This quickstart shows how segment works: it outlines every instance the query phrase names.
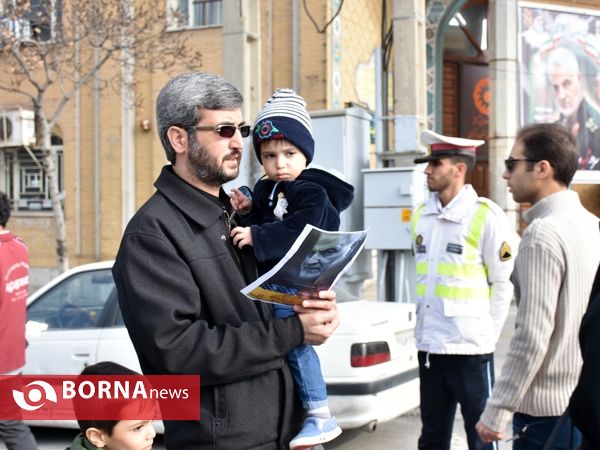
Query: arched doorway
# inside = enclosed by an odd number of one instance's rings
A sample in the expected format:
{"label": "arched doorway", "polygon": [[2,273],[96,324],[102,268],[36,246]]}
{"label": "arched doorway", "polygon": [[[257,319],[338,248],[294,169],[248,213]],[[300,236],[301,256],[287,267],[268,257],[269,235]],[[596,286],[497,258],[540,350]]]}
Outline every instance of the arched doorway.
{"label": "arched doorway", "polygon": [[442,134],[474,139],[484,139],[486,143],[478,149],[476,166],[468,181],[472,184],[480,196],[489,197],[489,173],[488,169],[489,151],[487,141],[489,136],[490,79],[488,66],[487,31],[488,0],[469,0],[460,7],[440,29],[445,31],[441,41],[443,48],[443,66],[441,76],[442,90],[441,88],[442,106],[441,128]]}

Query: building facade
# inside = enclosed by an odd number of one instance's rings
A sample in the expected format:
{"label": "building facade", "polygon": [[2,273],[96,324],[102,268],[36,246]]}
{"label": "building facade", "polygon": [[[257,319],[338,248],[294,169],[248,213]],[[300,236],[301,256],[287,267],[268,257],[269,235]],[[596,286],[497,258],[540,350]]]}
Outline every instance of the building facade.
{"label": "building facade", "polygon": [[[423,152],[417,138],[420,130],[427,127],[451,134],[485,138],[488,142],[473,179],[481,194],[490,196],[508,210],[515,210],[500,177],[502,166],[520,122],[518,79],[519,64],[518,57],[519,1],[510,0],[167,0],[167,5],[185,18],[171,33],[184,33],[190,45],[201,53],[202,70],[221,74],[238,86],[246,99],[244,114],[249,122],[276,87],[291,87],[306,98],[310,111],[328,110],[357,105],[373,112],[377,141],[369,150],[373,165],[394,166],[409,164],[415,153]],[[166,161],[154,124],[154,98],[171,74],[136,70],[132,74],[136,84],[125,90],[98,89],[93,80],[84,86],[66,106],[52,133],[57,155],[58,173],[67,229],[70,265],[114,258],[123,230],[132,214],[154,191],[153,182]],[[0,189],[10,193],[15,205],[10,228],[24,239],[31,251],[31,265],[41,283],[56,273],[55,224],[49,201],[47,185],[35,144],[24,139],[11,141],[4,136],[5,121],[0,121]],[[25,97],[2,91],[0,107],[22,130],[31,125],[31,106]],[[8,19],[6,13],[17,0],[2,0],[5,29],[40,40],[53,30],[39,29],[31,18],[23,20]],[[546,1],[541,6],[556,5],[600,13],[596,0]],[[598,185],[587,184],[580,187],[586,201],[600,213]],[[57,5],[68,10],[69,2],[31,1],[50,10]],[[0,85],[6,82],[10,74],[0,70]],[[175,65],[171,73],[185,70]],[[102,70],[120,70],[113,65]],[[50,101],[59,101],[58,92]]]}

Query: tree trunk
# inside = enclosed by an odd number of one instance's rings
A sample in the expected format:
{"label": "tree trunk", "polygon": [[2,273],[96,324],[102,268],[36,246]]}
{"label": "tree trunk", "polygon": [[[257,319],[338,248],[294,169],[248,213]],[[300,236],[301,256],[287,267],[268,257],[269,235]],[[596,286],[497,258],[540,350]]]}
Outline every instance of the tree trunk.
{"label": "tree trunk", "polygon": [[55,220],[56,230],[56,245],[57,267],[61,273],[69,269],[69,261],[66,236],[66,225],[64,211],[58,183],[58,173],[56,165],[56,151],[51,144],[51,128],[45,116],[40,108],[36,108],[36,119],[41,130],[38,135],[42,140],[41,146],[43,158],[43,167],[48,180],[50,197]]}

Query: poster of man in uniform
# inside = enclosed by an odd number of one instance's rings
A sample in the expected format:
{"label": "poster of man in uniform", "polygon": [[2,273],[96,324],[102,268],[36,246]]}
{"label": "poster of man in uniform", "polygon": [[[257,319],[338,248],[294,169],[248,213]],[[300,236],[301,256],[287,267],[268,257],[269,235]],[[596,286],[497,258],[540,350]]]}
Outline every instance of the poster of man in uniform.
{"label": "poster of man in uniform", "polygon": [[552,5],[544,5],[522,2],[519,5],[519,44],[521,124],[555,122],[565,125],[576,138],[580,152],[576,181],[600,182],[600,11],[575,9]]}

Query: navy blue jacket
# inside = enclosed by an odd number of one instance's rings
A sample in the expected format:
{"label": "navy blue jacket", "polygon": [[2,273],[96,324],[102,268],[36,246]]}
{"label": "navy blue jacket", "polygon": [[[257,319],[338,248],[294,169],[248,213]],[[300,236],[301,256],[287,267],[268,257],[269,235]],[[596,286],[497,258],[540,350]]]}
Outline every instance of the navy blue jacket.
{"label": "navy blue jacket", "polygon": [[[253,206],[251,212],[241,217],[240,225],[251,226],[253,245],[258,265],[258,270],[262,274],[271,269],[287,252],[307,224],[329,231],[338,231],[340,224],[340,213],[349,207],[354,197],[354,187],[331,174],[320,169],[310,168],[303,171],[295,180],[278,182],[267,179],[257,181],[252,194]],[[287,212],[280,221],[273,212],[280,194],[286,197],[288,203]]]}

